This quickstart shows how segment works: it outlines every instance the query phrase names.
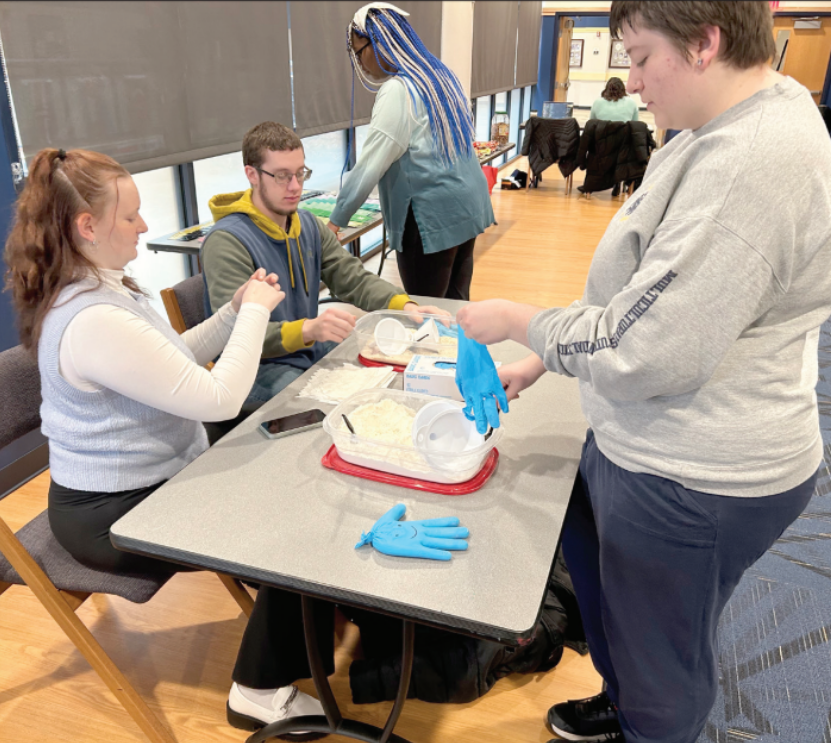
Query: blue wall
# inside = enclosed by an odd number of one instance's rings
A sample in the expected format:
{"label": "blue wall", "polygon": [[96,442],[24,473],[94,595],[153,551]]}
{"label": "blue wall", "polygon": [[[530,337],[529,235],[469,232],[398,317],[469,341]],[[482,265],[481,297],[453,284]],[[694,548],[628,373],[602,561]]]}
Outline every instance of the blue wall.
{"label": "blue wall", "polygon": [[[532,102],[532,109],[541,112],[545,101],[553,101],[554,85],[556,78],[556,65],[559,25],[561,14],[543,16],[538,73],[538,79],[535,95]],[[590,14],[584,15],[568,15],[574,22],[574,28],[609,27],[609,15],[602,13]]]}
{"label": "blue wall", "polygon": [[554,52],[556,40],[558,23],[558,16],[543,16],[542,23],[538,75],[538,80],[532,102],[531,109],[541,112],[545,101],[553,100],[553,88],[556,57]]}

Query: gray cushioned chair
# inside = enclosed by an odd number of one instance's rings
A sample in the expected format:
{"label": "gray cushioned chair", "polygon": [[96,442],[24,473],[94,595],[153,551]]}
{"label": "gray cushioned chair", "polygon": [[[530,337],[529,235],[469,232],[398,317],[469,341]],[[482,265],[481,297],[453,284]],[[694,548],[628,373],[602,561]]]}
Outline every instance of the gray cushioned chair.
{"label": "gray cushioned chair", "polygon": [[177,284],[171,288],[161,290],[160,294],[172,327],[180,334],[200,323],[205,319],[204,300],[204,287],[202,274],[197,274]]}
{"label": "gray cushioned chair", "polygon": [[[49,525],[47,511],[44,510],[15,534],[0,517],[0,595],[13,585],[25,585],[30,589],[100,676],[148,738],[155,743],[174,743],[175,739],[146,704],[74,612],[93,592],[116,595],[135,603],[144,603],[154,596],[169,578],[136,574],[115,574],[90,569],[77,562],[54,538]],[[16,439],[40,426],[40,379],[37,364],[21,345],[0,353],[0,406],[5,412],[0,429],[0,450]],[[254,601],[240,582],[230,576],[217,574],[245,613],[249,617]]]}

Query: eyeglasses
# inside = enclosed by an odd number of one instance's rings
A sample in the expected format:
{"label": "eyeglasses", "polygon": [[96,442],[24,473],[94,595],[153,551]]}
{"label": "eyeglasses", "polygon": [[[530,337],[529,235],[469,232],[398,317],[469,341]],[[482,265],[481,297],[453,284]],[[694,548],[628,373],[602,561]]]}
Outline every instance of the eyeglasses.
{"label": "eyeglasses", "polygon": [[353,53],[354,53],[356,57],[361,58],[360,57],[362,53],[367,47],[371,46],[371,42],[367,42],[367,43],[363,45],[360,49],[354,49],[353,47]]}
{"label": "eyeglasses", "polygon": [[272,173],[257,167],[257,171],[261,173],[272,177],[276,183],[283,186],[287,186],[291,181],[295,177],[300,185],[311,178],[312,174],[312,170],[305,168],[296,173],[292,173],[287,171],[277,171],[276,173]]}

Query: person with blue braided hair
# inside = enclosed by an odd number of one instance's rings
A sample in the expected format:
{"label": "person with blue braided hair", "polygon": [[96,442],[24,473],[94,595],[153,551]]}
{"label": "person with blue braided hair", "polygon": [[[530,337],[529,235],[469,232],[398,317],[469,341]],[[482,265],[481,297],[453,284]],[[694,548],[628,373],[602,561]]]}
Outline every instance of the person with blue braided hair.
{"label": "person with blue braided hair", "polygon": [[398,251],[398,267],[405,290],[410,294],[468,300],[473,270],[473,251],[476,237],[495,222],[486,180],[473,149],[474,131],[469,102],[458,79],[450,69],[429,52],[406,19],[407,13],[387,3],[375,2],[359,8],[347,30],[347,45],[354,72],[366,89],[377,93],[367,137],[360,157],[347,178],[330,219],[329,228],[337,235],[377,185],[391,247]]}

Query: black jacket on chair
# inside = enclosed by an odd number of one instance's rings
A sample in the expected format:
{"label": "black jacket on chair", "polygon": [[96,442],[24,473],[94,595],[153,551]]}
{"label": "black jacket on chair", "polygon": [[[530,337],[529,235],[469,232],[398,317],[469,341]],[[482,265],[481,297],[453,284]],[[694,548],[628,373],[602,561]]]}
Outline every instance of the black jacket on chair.
{"label": "black jacket on chair", "polygon": [[620,122],[592,119],[586,123],[580,142],[578,157],[578,166],[586,171],[586,176],[582,191],[590,193],[609,189],[623,181],[636,180],[644,175],[651,151],[655,146],[655,142],[645,123],[641,122]]}
{"label": "black jacket on chair", "polygon": [[574,118],[558,119],[546,119],[532,116],[526,123],[521,154],[528,156],[529,166],[536,177],[551,165],[556,163],[564,177],[568,177],[577,167],[576,160],[580,138],[579,125]]}
{"label": "black jacket on chair", "polygon": [[651,153],[657,145],[647,125],[643,122],[628,122],[627,126],[631,132],[627,141],[620,148],[614,177],[616,182],[639,181],[644,176]]}

